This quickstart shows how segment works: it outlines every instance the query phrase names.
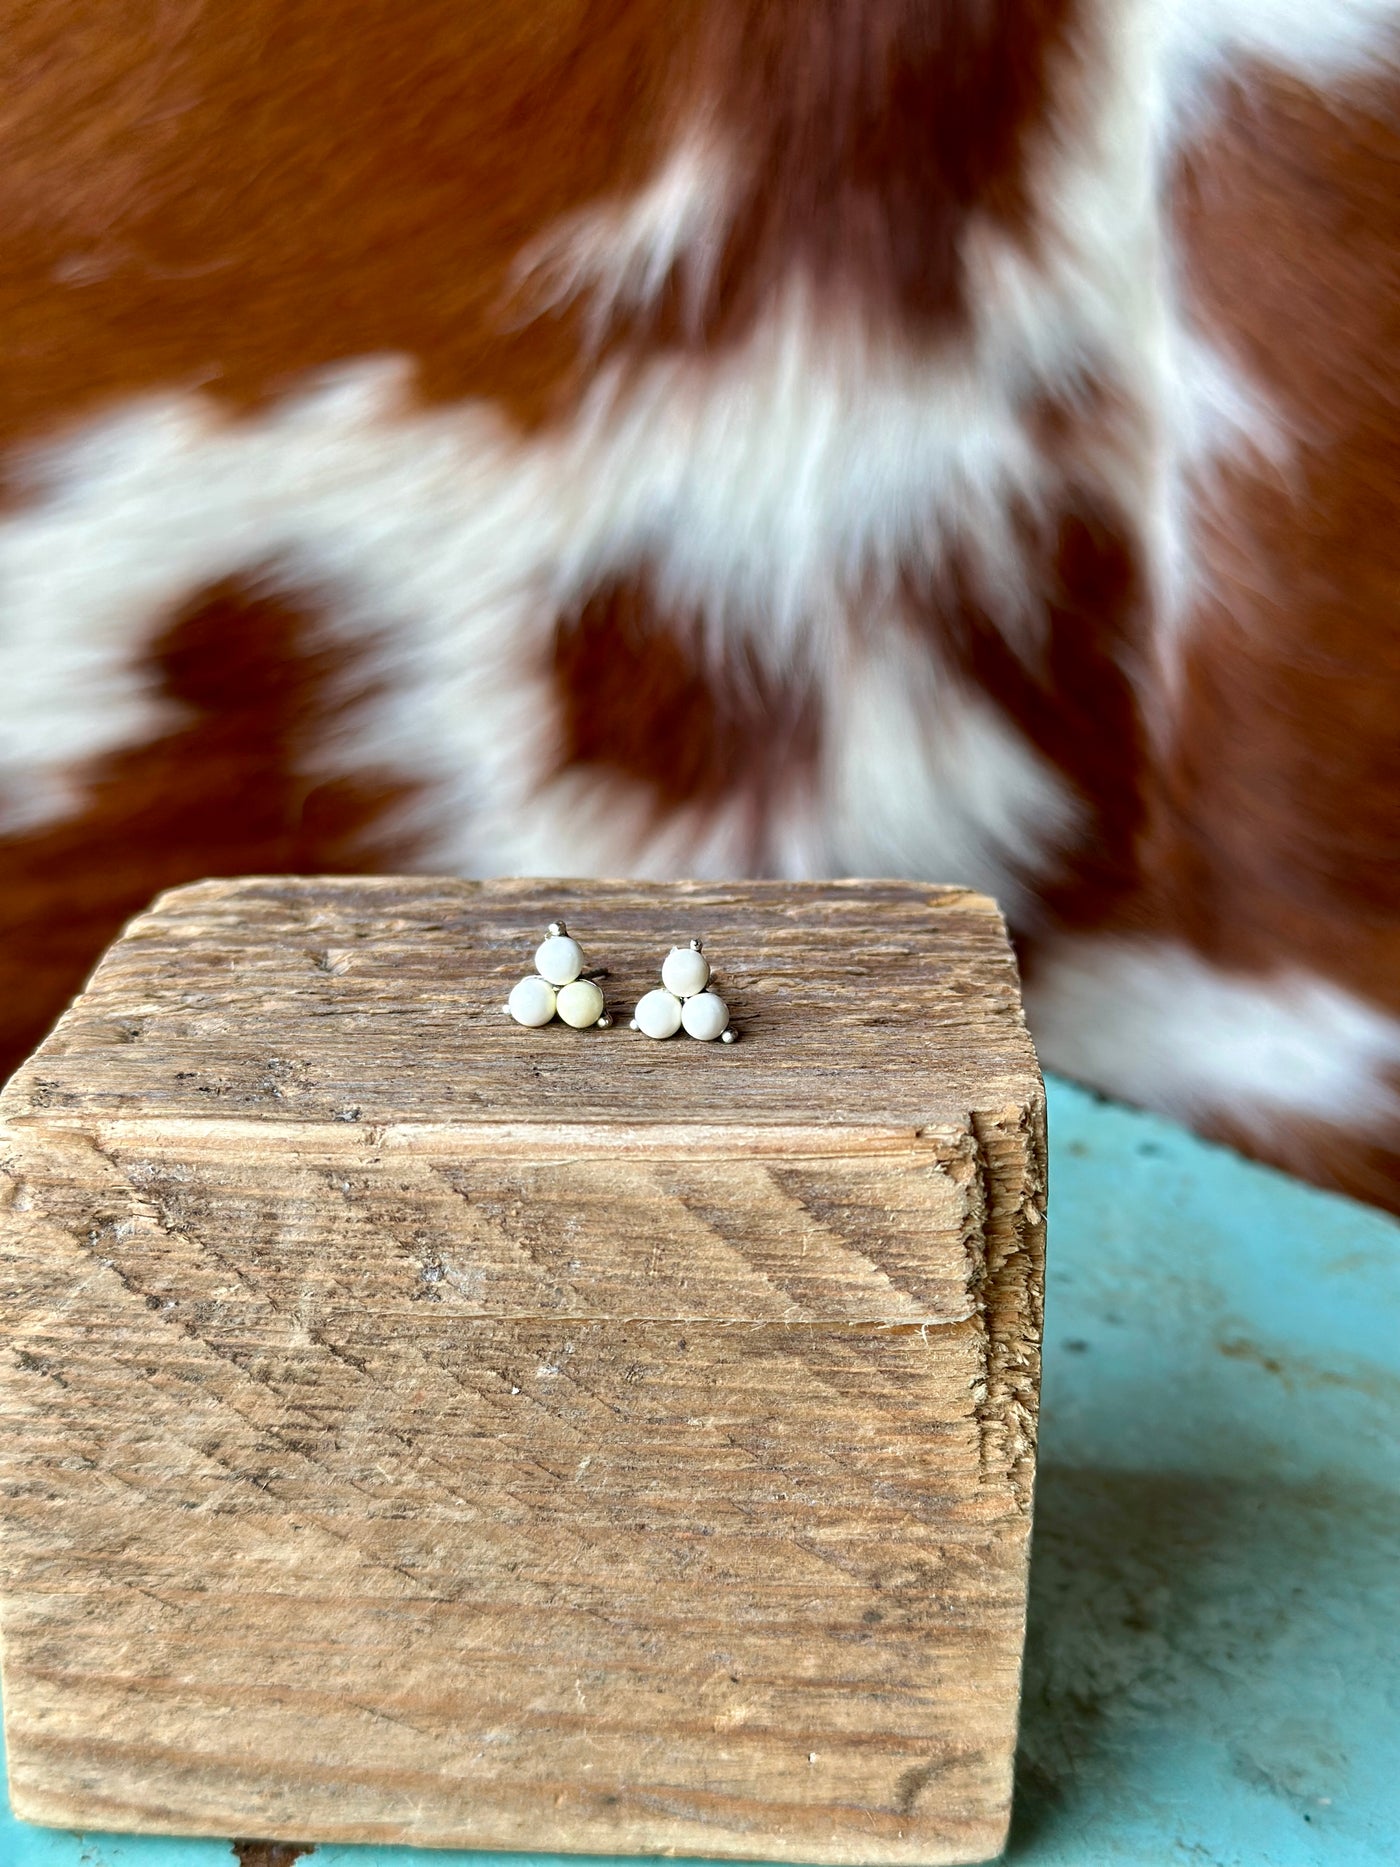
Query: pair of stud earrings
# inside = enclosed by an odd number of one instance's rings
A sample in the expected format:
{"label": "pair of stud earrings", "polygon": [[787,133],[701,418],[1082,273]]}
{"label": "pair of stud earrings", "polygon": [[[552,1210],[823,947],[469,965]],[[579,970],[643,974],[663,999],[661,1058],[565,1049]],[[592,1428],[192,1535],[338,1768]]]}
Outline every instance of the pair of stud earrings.
{"label": "pair of stud earrings", "polygon": [[[520,980],[511,992],[504,1010],[518,1025],[540,1028],[557,1017],[575,1029],[608,1028],[612,1023],[598,979],[607,973],[585,973],[583,950],[562,922],[554,922],[535,954],[535,973]],[[738,1034],[730,1025],[726,1002],[711,988],[711,969],[698,939],[692,939],[687,946],[673,948],[662,963],[662,986],[643,994],[629,1027],[659,1041],[682,1029],[700,1041],[736,1042]]]}

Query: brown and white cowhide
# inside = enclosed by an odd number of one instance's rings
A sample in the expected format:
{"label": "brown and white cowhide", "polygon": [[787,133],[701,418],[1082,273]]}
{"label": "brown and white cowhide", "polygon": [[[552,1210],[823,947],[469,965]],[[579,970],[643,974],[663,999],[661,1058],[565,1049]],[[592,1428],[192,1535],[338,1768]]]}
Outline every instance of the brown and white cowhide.
{"label": "brown and white cowhide", "polygon": [[1032,1017],[1047,1062],[1370,1199],[1400,1201],[1400,0],[358,0],[39,0],[4,15],[0,122],[0,785],[0,1036],[11,1063],[37,1038],[116,926],[161,886],[206,873],[411,866],[479,873],[904,874],[976,884],[1001,898],[1021,939]]}

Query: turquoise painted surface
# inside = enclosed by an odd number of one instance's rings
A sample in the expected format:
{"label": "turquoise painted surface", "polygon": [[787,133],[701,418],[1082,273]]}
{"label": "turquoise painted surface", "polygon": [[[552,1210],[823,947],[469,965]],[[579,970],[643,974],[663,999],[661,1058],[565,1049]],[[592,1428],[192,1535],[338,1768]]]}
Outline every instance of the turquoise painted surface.
{"label": "turquoise painted surface", "polygon": [[[1207,1146],[1165,1123],[1052,1084],[1052,1241],[1041,1457],[1018,1807],[1009,1861],[1027,1867],[1392,1867],[1400,1860],[1400,1226]],[[0,1814],[0,1867],[233,1867],[228,1843],[67,1834],[22,1826]],[[316,1867],[463,1867],[470,1861],[542,1866],[561,1857],[478,1855],[332,1846],[316,1851]]]}

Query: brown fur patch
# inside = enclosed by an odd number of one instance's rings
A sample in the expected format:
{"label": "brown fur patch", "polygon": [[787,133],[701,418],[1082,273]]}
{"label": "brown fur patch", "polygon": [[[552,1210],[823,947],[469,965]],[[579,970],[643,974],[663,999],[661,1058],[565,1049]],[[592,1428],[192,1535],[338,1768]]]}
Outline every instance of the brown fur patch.
{"label": "brown fur patch", "polygon": [[1196,618],[1188,648],[1182,732],[1161,785],[1147,860],[1173,922],[1202,952],[1242,968],[1306,965],[1381,1004],[1400,1009],[1400,491],[1400,109],[1330,102],[1286,79],[1257,77],[1207,145],[1194,154],[1185,178],[1181,215],[1193,289],[1208,324],[1271,397],[1296,436],[1295,464],[1287,475],[1235,469],[1203,540],[1209,574],[1222,599]]}
{"label": "brown fur patch", "polygon": [[[1278,75],[1250,74],[1183,168],[1178,206],[1186,276],[1196,315],[1274,405],[1295,439],[1288,471],[1243,462],[1229,467],[1196,538],[1210,595],[1190,622],[1179,691],[1160,700],[1175,729],[1164,746],[1120,732],[1122,784],[1132,794],[1121,840],[1136,851],[1118,890],[1051,893],[1061,923],[1182,942],[1225,972],[1256,980],[1303,967],[1380,1007],[1400,1011],[1400,487],[1400,116],[1400,88],[1338,103]],[[1249,1153],[1358,1197],[1400,1209],[1400,1135],[1284,1116],[1267,1140],[1223,1115],[1200,1126]],[[1077,771],[1060,681],[1054,706],[1056,743],[1036,727],[1026,702],[1005,702],[1063,770]],[[1081,633],[1089,665],[1077,678],[1103,684],[1113,645],[1091,626]],[[1110,692],[1079,712],[1085,726],[1123,716]],[[993,692],[1011,693],[1016,678],[982,661],[977,672]],[[1116,760],[1110,755],[1096,787],[1079,756],[1080,785],[1102,799]],[[1085,613],[1102,627],[1109,602],[1089,581]]]}
{"label": "brown fur patch", "polygon": [[161,692],[187,712],[186,722],[152,742],[104,757],[84,777],[85,805],[78,816],[35,832],[0,839],[0,1077],[9,1073],[38,1042],[122,924],[165,887],[211,875],[292,872],[341,872],[408,865],[414,854],[407,838],[389,829],[393,813],[410,801],[409,788],[378,772],[320,783],[305,776],[309,755],[335,731],[347,688],[343,661],[318,650],[312,610],[242,583],[206,590],[175,617],[151,649],[151,667]]}
{"label": "brown fur patch", "polygon": [[1244,1123],[1219,1114],[1207,1124],[1199,1124],[1214,1138],[1253,1158],[1264,1160],[1287,1173],[1358,1200],[1400,1213],[1400,1133],[1359,1132],[1351,1125],[1312,1120],[1282,1113],[1271,1126],[1266,1143]]}
{"label": "brown fur patch", "polygon": [[715,123],[734,144],[743,179],[733,226],[700,329],[681,315],[677,292],[622,334],[629,344],[721,339],[745,331],[796,269],[817,288],[918,333],[940,332],[962,311],[961,234],[974,211],[1005,227],[1026,221],[1025,140],[1041,124],[1076,0],[869,0],[810,0],[529,0],[529,4],[362,0],[349,32],[343,13],[316,0],[99,0],[79,12],[54,4],[11,10],[0,23],[7,106],[0,124],[0,328],[10,365],[0,382],[0,447],[105,402],[157,387],[202,387],[240,407],[288,390],[302,374],[347,358],[390,352],[414,358],[428,399],[487,395],[530,424],[567,409],[587,378],[579,307],[535,318],[513,272],[525,247],[582,206],[624,201],[658,168],[685,122]]}
{"label": "brown fur patch", "polygon": [[664,612],[645,573],[600,586],[578,615],[561,622],[555,636],[552,671],[561,710],[560,770],[592,767],[618,774],[650,790],[658,817],[683,806],[710,810],[742,799],[752,816],[755,868],[763,868],[764,826],[809,776],[819,752],[821,722],[814,690],[779,683],[745,650],[716,666],[706,665],[697,628]]}
{"label": "brown fur patch", "polygon": [[856,305],[874,320],[918,338],[942,336],[966,314],[962,242],[971,215],[1022,234],[1029,232],[1028,144],[1046,124],[1052,99],[1069,104],[1068,31],[1084,9],[1073,0],[991,0],[984,5],[913,0],[807,0],[799,7],[763,0],[730,0],[709,9],[699,34],[693,92],[714,102],[715,114],[738,154],[740,196],[706,311],[690,334],[673,301],[671,331],[713,343],[747,330],[784,283],[799,276],[825,301]]}
{"label": "brown fur patch", "polygon": [[670,122],[665,92],[674,32],[692,9],[687,0],[487,0],[361,0],[352,15],[316,0],[98,0],[77,11],[54,3],[6,10],[0,29],[7,104],[0,125],[0,323],[8,364],[0,384],[0,445],[95,403],[152,387],[200,385],[238,405],[277,395],[305,372],[344,358],[393,351],[418,359],[424,393],[436,399],[487,393],[529,420],[546,415],[576,379],[578,347],[570,318],[515,330],[508,314],[510,271],[522,246],[562,214],[644,180]]}
{"label": "brown fur patch", "polygon": [[1017,648],[978,600],[970,580],[962,579],[960,600],[943,620],[943,634],[956,666],[995,702],[1088,806],[1088,829],[1073,847],[1064,848],[1039,891],[1042,918],[1060,926],[1101,924],[1139,883],[1138,837],[1144,812],[1145,747],[1139,705],[1130,677],[1147,608],[1140,547],[1127,524],[1097,498],[1072,499],[1051,523],[1029,529],[1025,567],[1044,641]]}
{"label": "brown fur patch", "polygon": [[232,1850],[239,1867],[294,1867],[295,1863],[314,1853],[314,1845],[300,1843],[239,1840],[231,1843]]}
{"label": "brown fur patch", "polygon": [[1072,789],[1083,809],[1083,829],[1037,880],[1034,924],[1016,930],[1024,938],[1040,931],[1098,927],[1110,921],[1141,887],[1139,842],[1152,771],[1138,684],[1153,620],[1141,538],[1133,521],[1103,486],[1103,461],[1116,446],[1126,460],[1143,450],[1133,404],[1104,381],[1086,381],[1072,400],[1044,400],[1026,414],[1038,448],[1047,496],[1044,512],[1012,514],[1016,561],[1008,582],[1023,593],[1023,608],[1009,615],[997,607],[967,552],[956,554],[943,574],[919,584],[906,580],[906,613],[964,684],[990,698]]}

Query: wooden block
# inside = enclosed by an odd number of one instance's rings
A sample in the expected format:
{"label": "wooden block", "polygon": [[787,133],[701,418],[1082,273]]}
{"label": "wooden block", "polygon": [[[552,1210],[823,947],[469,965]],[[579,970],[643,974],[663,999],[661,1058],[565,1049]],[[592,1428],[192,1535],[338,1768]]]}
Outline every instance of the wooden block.
{"label": "wooden block", "polygon": [[[0,1290],[4,1696],[13,1805],[27,1820],[84,1828],[851,1863],[979,1861],[999,1850],[1007,1827],[1026,1589],[1042,1287],[1043,1099],[1000,917],[984,897],[908,884],[690,886],[279,879],[207,883],[168,894],[132,925],[0,1104],[6,1186]],[[561,914],[611,979],[614,1030],[520,1029],[499,1010],[549,920]],[[625,1026],[670,943],[701,933],[743,1041],[652,1043]]]}

